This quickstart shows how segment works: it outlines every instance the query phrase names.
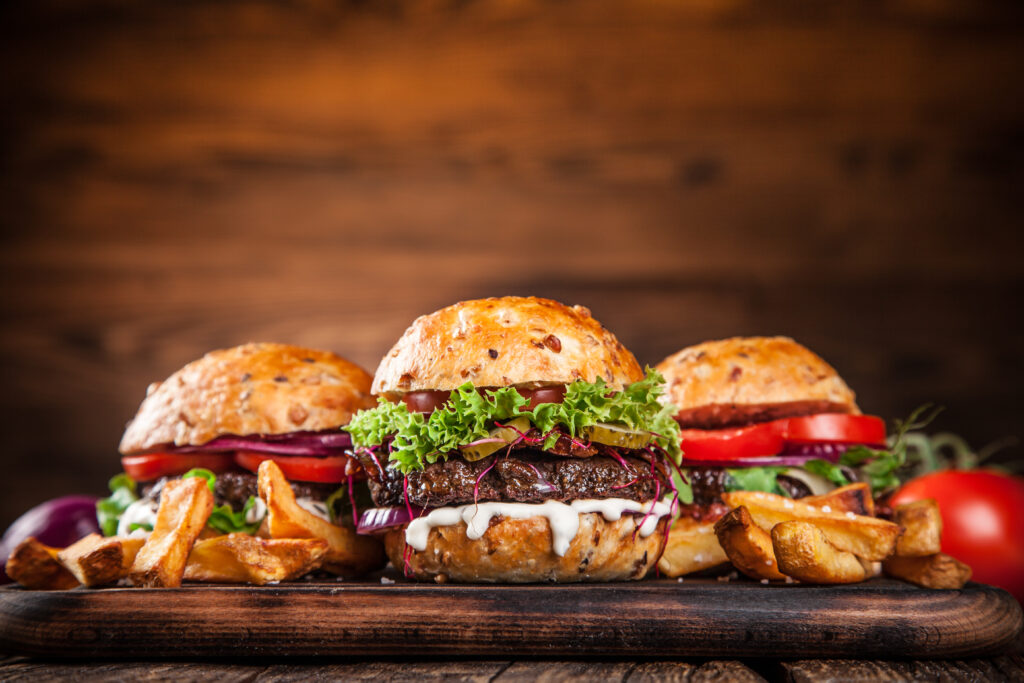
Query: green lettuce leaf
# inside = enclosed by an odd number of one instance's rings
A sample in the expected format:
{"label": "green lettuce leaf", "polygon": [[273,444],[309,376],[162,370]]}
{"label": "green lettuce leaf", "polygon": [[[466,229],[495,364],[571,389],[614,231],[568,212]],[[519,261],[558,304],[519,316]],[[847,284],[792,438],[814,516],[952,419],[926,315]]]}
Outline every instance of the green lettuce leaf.
{"label": "green lettuce leaf", "polygon": [[127,474],[121,473],[110,479],[108,485],[111,495],[96,502],[97,516],[97,521],[104,536],[112,536],[116,535],[120,517],[129,506],[138,499],[136,492],[136,483]]}
{"label": "green lettuce leaf", "polygon": [[529,401],[512,387],[480,392],[469,381],[455,390],[446,404],[429,415],[409,411],[404,403],[390,403],[381,397],[377,407],[357,413],[346,428],[356,447],[369,448],[379,446],[393,436],[389,457],[404,474],[446,458],[462,446],[487,436],[496,423],[523,415],[546,437],[545,448],[552,447],[560,435],[551,432],[557,428],[576,438],[583,428],[600,423],[618,424],[631,429],[652,432],[651,442],[679,459],[679,427],[673,418],[675,407],[660,400],[664,393],[664,379],[655,370],[648,368],[644,379],[628,386],[622,392],[612,393],[602,378],[592,383],[580,381],[568,384],[563,402],[538,404],[532,411],[527,409]]}
{"label": "green lettuce leaf", "polygon": [[[239,533],[254,534],[260,527],[262,519],[252,523],[246,523],[246,516],[256,503],[256,498],[250,495],[240,512],[235,512],[233,508],[227,503],[214,507],[207,521],[207,526],[223,533]],[[202,468],[195,468],[182,475],[182,479],[197,477],[204,479],[213,494],[216,484],[216,476],[212,471]]]}
{"label": "green lettuce leaf", "polygon": [[789,468],[780,466],[768,466],[764,467],[755,467],[732,469],[726,469],[726,476],[723,489],[728,492],[735,491],[759,491],[777,494],[789,497],[788,493],[777,484],[777,477]]}
{"label": "green lettuce leaf", "polygon": [[813,459],[803,463],[803,468],[809,472],[823,477],[836,486],[843,486],[851,482],[843,471],[840,465],[821,459]]}

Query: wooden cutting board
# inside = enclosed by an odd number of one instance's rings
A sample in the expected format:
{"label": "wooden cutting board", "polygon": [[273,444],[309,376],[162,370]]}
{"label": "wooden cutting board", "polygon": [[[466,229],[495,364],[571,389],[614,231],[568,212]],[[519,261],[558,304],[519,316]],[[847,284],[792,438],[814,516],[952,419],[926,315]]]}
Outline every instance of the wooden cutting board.
{"label": "wooden cutting board", "polygon": [[626,584],[487,586],[417,584],[384,580],[355,582],[320,581],[267,587],[191,585],[177,589],[109,589],[36,592],[15,588],[0,589],[0,650],[7,653],[67,657],[105,658],[390,655],[692,657],[939,658],[977,656],[1005,651],[1022,627],[1021,606],[1004,591],[973,582],[960,591],[925,590],[884,578],[850,586],[763,585],[747,581],[687,580],[649,580]]}

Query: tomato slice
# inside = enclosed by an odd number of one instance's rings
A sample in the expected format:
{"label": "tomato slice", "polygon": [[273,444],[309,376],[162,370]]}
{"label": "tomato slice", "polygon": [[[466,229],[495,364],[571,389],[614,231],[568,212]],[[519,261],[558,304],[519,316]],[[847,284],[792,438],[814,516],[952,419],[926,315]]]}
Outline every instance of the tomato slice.
{"label": "tomato slice", "polygon": [[122,466],[126,474],[134,480],[140,482],[149,482],[165,476],[173,476],[182,474],[194,468],[205,468],[217,473],[228,471],[234,467],[234,460],[230,454],[202,453],[177,454],[173,453],[153,453],[141,455],[126,456],[121,459]]}
{"label": "tomato slice", "polygon": [[886,424],[880,417],[865,415],[854,415],[834,413],[823,413],[804,417],[786,419],[785,438],[786,443],[802,444],[826,442],[831,443],[854,443],[880,446],[886,444]]}
{"label": "tomato slice", "polygon": [[319,483],[338,483],[347,481],[346,466],[351,459],[346,455],[319,457],[280,455],[248,451],[236,451],[234,461],[243,468],[255,473],[262,462],[266,460],[273,460],[279,465],[286,478],[293,481],[301,481]]}
{"label": "tomato slice", "polygon": [[681,431],[681,445],[684,460],[726,461],[733,459],[775,455],[782,450],[784,442],[783,436],[775,421],[736,428],[709,430],[691,429]]}

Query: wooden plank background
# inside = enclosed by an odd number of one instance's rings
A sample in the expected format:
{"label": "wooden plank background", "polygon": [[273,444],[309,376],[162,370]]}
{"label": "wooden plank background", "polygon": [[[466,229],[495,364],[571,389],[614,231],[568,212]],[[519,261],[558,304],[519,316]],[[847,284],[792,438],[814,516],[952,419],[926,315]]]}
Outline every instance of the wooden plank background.
{"label": "wooden plank background", "polygon": [[[829,359],[858,392],[863,409],[894,418],[929,400],[948,406],[938,428],[957,430],[977,445],[1024,431],[1021,214],[1024,159],[1024,9],[1016,3],[927,0],[797,4],[772,0],[493,2],[160,2],[42,0],[0,8],[0,227],[0,412],[5,440],[0,524],[52,494],[99,491],[117,465],[116,445],[146,386],[209,349],[254,340],[278,340],[337,350],[370,369],[415,316],[462,298],[528,292],[586,305],[645,362],[654,363],[684,345],[731,334],[791,334]],[[1019,445],[1003,458],[1022,459]]]}

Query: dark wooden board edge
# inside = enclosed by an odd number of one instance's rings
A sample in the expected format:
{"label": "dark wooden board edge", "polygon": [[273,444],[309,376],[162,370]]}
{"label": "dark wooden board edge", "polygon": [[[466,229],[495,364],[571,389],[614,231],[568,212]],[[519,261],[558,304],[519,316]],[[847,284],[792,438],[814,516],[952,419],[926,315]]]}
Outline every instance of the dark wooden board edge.
{"label": "dark wooden board edge", "polygon": [[0,590],[0,652],[35,656],[104,658],[171,657],[388,656],[572,657],[949,658],[1004,653],[1022,629],[1021,606],[1005,591],[974,583],[957,592],[925,590],[881,578],[850,587],[770,586],[744,582],[652,580],[629,584],[494,586],[351,582],[322,582],[263,587],[201,585],[159,590],[120,588],[43,592],[9,588]]}

